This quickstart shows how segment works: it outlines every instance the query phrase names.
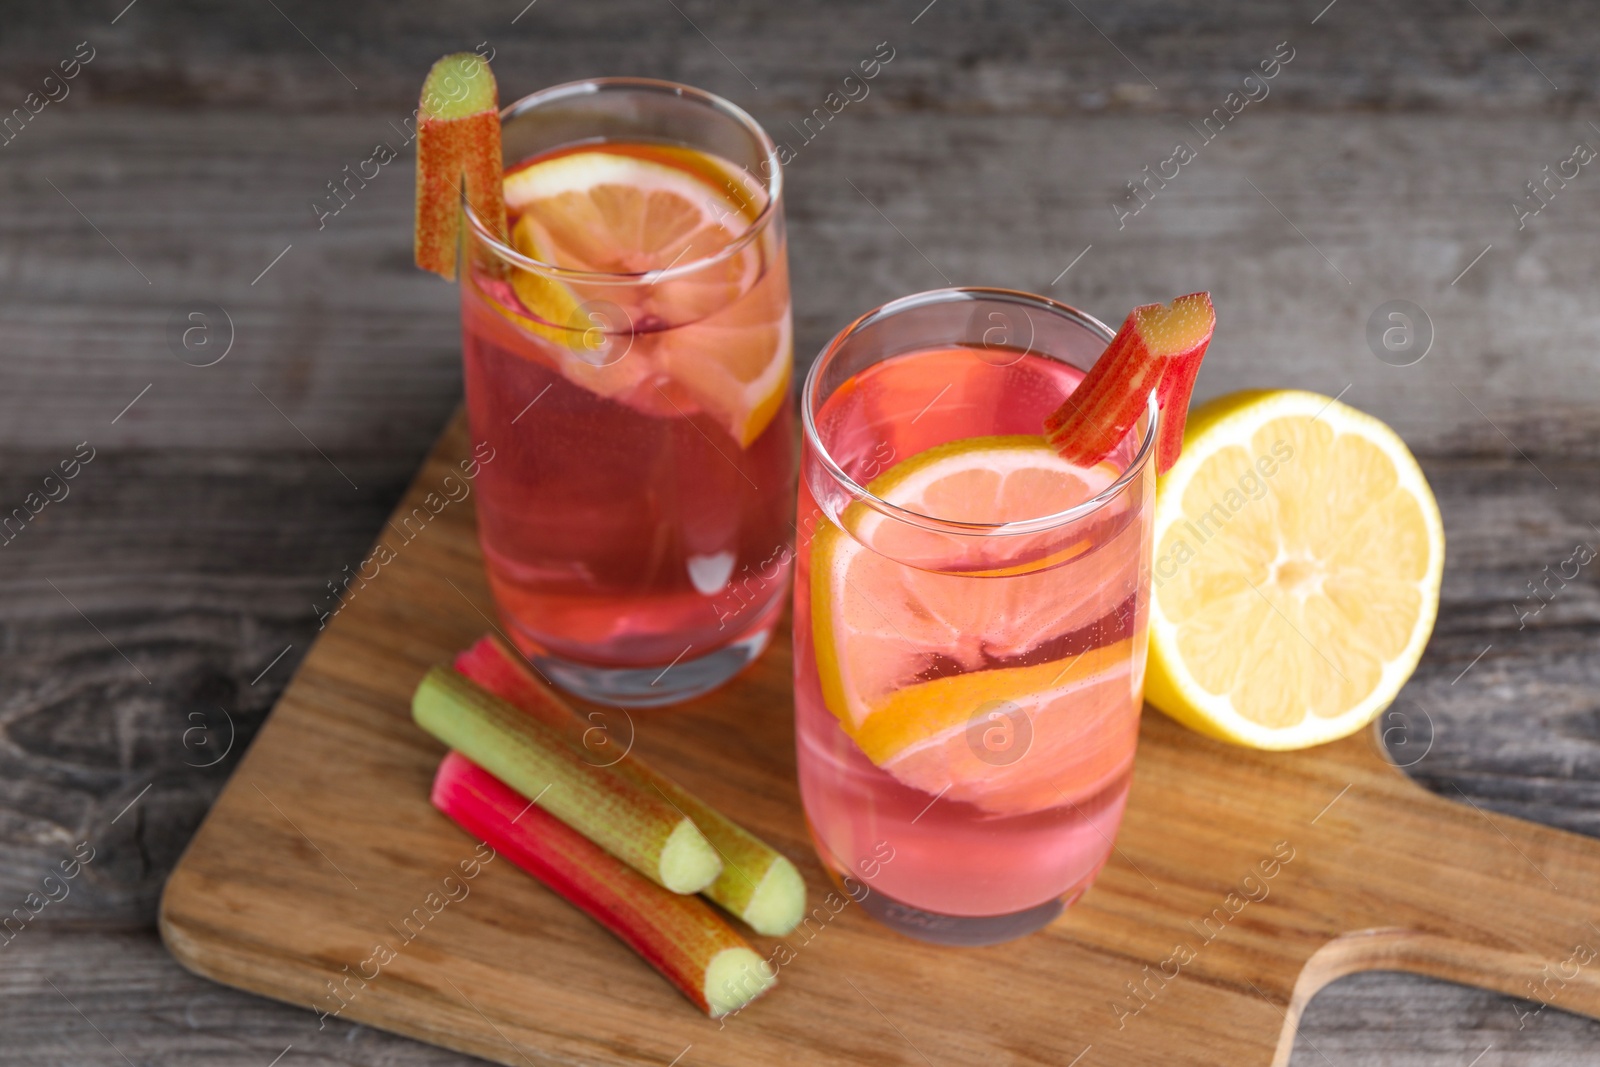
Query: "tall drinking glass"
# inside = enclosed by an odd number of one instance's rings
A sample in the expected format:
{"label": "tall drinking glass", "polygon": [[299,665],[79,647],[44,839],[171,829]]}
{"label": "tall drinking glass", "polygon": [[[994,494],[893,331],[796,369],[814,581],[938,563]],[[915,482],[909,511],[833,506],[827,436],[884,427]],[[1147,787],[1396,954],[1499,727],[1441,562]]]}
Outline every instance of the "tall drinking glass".
{"label": "tall drinking glass", "polygon": [[804,425],[795,616],[796,712],[799,781],[813,841],[830,871],[870,890],[853,894],[879,921],[917,938],[952,944],[985,944],[1020,936],[1049,922],[1090,885],[1111,851],[1128,791],[1142,703],[1154,483],[1155,400],[1114,454],[1093,468],[1076,467],[1056,455],[1040,437],[1043,420],[1067,398],[1113,334],[1093,317],[1041,297],[994,289],[947,289],[901,299],[865,315],[830,342],[810,371],[801,398]]}
{"label": "tall drinking glass", "polygon": [[492,594],[512,638],[557,685],[600,702],[639,706],[675,702],[716,687],[761,653],[781,612],[792,552],[792,336],[780,170],[772,141],[748,114],[721,98],[686,86],[640,79],[603,79],[555,86],[513,103],[501,113],[510,239],[502,242],[468,208],[461,289],[466,402],[474,440],[492,447],[493,460],[482,464],[476,510]]}

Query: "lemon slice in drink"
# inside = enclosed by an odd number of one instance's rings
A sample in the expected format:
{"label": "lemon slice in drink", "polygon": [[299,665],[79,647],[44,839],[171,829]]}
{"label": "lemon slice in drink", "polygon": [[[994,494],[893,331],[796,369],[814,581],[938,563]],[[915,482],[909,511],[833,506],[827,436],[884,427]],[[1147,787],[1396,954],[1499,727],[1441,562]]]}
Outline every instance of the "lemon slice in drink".
{"label": "lemon slice in drink", "polygon": [[1156,512],[1147,699],[1156,707],[1204,734],[1259,749],[1293,749],[1330,741],[1359,730],[1388,706],[1416,666],[1435,622],[1444,556],[1444,537],[1438,508],[1419,466],[1398,435],[1377,420],[1327,397],[1300,391],[1251,391],[1216,399],[1190,413],[1182,456],[1160,482]]}
{"label": "lemon slice in drink", "polygon": [[[574,365],[567,376],[610,397],[664,375],[692,406],[709,411],[744,448],[770,424],[787,391],[793,361],[787,279],[780,254],[759,239],[719,256],[748,231],[764,204],[764,191],[746,174],[704,153],[665,145],[615,146],[566,152],[509,173],[503,182],[507,206],[518,217],[515,234],[519,247],[543,261],[569,270],[638,276],[634,282],[618,285],[544,279],[517,288],[525,303],[546,321],[561,324],[599,306],[610,330],[628,334],[628,355],[597,362],[575,348],[579,363],[603,364],[602,372]],[[673,269],[710,258],[709,262],[675,274]],[[579,321],[575,336],[584,336],[587,324]]]}
{"label": "lemon slice in drink", "polygon": [[[519,316],[519,324],[532,331],[565,347],[572,347],[582,341],[576,339],[574,327],[580,312],[580,300],[570,287],[548,275],[531,270],[513,267],[510,274],[512,288],[526,309],[538,316],[537,320]],[[543,260],[543,250],[538,246],[527,218],[522,218],[512,227],[511,243],[519,252],[536,260]]]}
{"label": "lemon slice in drink", "polygon": [[[601,397],[623,400],[641,392],[655,372],[647,358],[631,358],[634,339],[621,317],[612,305],[584,306],[570,285],[546,274],[513,266],[510,271],[510,285],[529,315],[510,314],[518,326],[552,343],[545,353],[553,357],[562,376]],[[526,215],[512,227],[512,242],[520,253],[547,263],[547,253],[540,246]],[[654,398],[644,397],[647,411],[659,405],[647,403]]]}
{"label": "lemon slice in drink", "polygon": [[792,332],[786,267],[780,261],[748,294],[707,317],[689,325],[662,332],[653,342],[656,365],[725,426],[741,448],[747,448],[769,425],[787,395],[792,365]]}
{"label": "lemon slice in drink", "polygon": [[[1067,799],[1052,782],[1063,779],[1090,790],[1125,770],[1137,721],[1138,654],[1113,633],[1099,649],[1071,651],[1058,642],[1114,615],[1138,589],[1141,543],[1138,522],[1114,522],[1125,503],[1102,505],[1108,524],[1068,545],[1041,534],[1028,564],[997,569],[979,546],[925,531],[857,503],[841,517],[842,527],[823,520],[812,539],[810,587],[814,655],[824,701],[865,755],[907,785],[1000,812],[1019,812],[1060,805]],[[908,510],[958,521],[1012,522],[1052,515],[1092,498],[1119,474],[1110,462],[1083,469],[1061,458],[1040,436],[1017,435],[968,439],[930,449],[901,462],[866,487],[877,497]],[[1027,732],[1032,750],[1015,759],[986,758],[978,741],[992,727]],[[1100,566],[1068,562],[1091,550],[1100,555]],[[1027,545],[1010,544],[1011,556],[1029,557]],[[937,570],[907,565],[908,558],[939,566]],[[994,711],[1007,721],[987,721]]]}
{"label": "lemon slice in drink", "polygon": [[650,158],[618,149],[589,149],[563,153],[506,174],[503,188],[508,209],[530,219],[538,242],[555,264],[568,269],[618,274],[664,270],[718,253],[747,229],[756,212],[745,181],[734,187],[742,196],[736,200],[720,183],[731,180],[731,171],[700,152],[649,145]]}
{"label": "lemon slice in drink", "polygon": [[[1100,575],[1065,567],[996,579],[908,566],[905,560],[918,558],[945,571],[986,569],[954,567],[943,556],[963,549],[953,538],[925,531],[856,503],[841,518],[843,529],[825,520],[818,525],[811,547],[811,605],[816,656],[825,700],[850,733],[855,731],[894,692],[924,680],[944,662],[975,670],[992,660],[1011,658],[1053,634],[1064,634],[1111,611],[1120,600],[1107,601],[1116,591],[1098,589]],[[1060,458],[1041,436],[1018,435],[972,438],[935,447],[903,461],[869,483],[867,490],[882,500],[911,511],[957,521],[1004,522],[1047,516],[1088,500],[1116,478],[1110,463],[1084,470]]]}
{"label": "lemon slice in drink", "polygon": [[1085,800],[1101,792],[1131,769],[1139,723],[1139,662],[1129,637],[1032,666],[994,668],[938,678],[899,690],[875,708],[853,738],[864,755],[901,782],[928,794],[969,803],[993,814],[1021,814]]}

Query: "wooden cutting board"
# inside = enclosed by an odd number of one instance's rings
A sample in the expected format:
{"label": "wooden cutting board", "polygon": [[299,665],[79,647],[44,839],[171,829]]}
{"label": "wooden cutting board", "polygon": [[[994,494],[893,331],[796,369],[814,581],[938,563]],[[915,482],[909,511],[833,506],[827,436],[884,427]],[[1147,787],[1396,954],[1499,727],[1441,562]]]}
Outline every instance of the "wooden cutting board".
{"label": "wooden cutting board", "polygon": [[[172,874],[162,901],[160,925],[168,949],[189,969],[229,985],[506,1064],[700,1065],[833,1064],[1267,1065],[1287,1063],[1301,1009],[1323,984],[1353,971],[1397,968],[1469,983],[1600,1018],[1600,843],[1429,795],[1392,767],[1373,733],[1298,754],[1255,753],[1212,742],[1147,711],[1130,801],[1116,851],[1093,888],[1048,929],[1018,942],[973,950],[937,947],[896,936],[835,896],[809,845],[795,782],[789,642],[780,640],[735,683],[678,709],[633,713],[638,752],[790,855],[808,879],[817,918],[789,937],[777,989],[723,1025],[708,1020],[600,927],[501,859],[474,870],[474,843],[428,805],[428,786],[443,749],[410,721],[408,699],[419,677],[493,626],[469,500],[448,503],[407,541],[398,517],[448,501],[445,481],[468,451],[459,416],[428,459],[382,539],[394,555],[330,622]],[[778,943],[753,937],[765,955]]]}

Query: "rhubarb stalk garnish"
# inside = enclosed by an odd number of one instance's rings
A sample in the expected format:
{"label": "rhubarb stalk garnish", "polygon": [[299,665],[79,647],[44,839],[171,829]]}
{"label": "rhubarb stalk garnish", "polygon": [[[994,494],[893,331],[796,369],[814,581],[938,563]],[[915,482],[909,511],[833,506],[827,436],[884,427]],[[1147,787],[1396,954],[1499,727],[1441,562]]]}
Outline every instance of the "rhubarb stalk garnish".
{"label": "rhubarb stalk garnish", "polygon": [[[800,922],[805,910],[805,883],[793,863],[715,809],[630,753],[609,764],[647,790],[655,790],[694,822],[723,860],[722,872],[703,894],[763,934],[777,936],[790,932]],[[585,725],[573,710],[532,672],[525,660],[499,637],[486,636],[456,658],[455,670],[564,736],[570,744],[582,752]]]}
{"label": "rhubarb stalk garnish", "polygon": [[433,787],[432,802],[443,814],[610,930],[713,1019],[741,1008],[776,983],[772,968],[700,898],[666,892],[547,812],[541,804],[529,805],[520,793],[454,751],[441,762]]}
{"label": "rhubarb stalk garnish", "polygon": [[697,893],[712,883],[721,871],[721,860],[692,820],[659,794],[612,768],[598,767],[582,759],[557,732],[451,670],[436,666],[423,678],[412,699],[413,718],[438,740],[459,751],[521,793],[525,804],[537,804],[652,881],[676,893]]}
{"label": "rhubarb stalk garnish", "polygon": [[1153,304],[1136,307],[1087,375],[1057,410],[1045,420],[1045,431],[1051,445],[1065,458],[1081,466],[1093,466],[1116,450],[1145,409],[1151,392],[1155,391],[1160,412],[1157,446],[1158,473],[1165,473],[1180,456],[1187,410],[1198,370],[1214,331],[1215,312],[1208,292],[1179,297],[1169,305]]}
{"label": "rhubarb stalk garnish", "polygon": [[456,276],[463,194],[477,215],[502,242],[506,236],[501,135],[496,83],[487,61],[472,52],[447,55],[433,65],[424,83],[418,110],[415,234],[415,259],[418,266],[452,279]]}

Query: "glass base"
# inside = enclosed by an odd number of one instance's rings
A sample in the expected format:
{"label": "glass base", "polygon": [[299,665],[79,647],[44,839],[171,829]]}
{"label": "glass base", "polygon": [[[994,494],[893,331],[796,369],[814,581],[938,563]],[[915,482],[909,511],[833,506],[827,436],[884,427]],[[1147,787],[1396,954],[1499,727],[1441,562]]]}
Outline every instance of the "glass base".
{"label": "glass base", "polygon": [[559,688],[594,703],[622,707],[651,707],[678,703],[704,694],[727,682],[757,658],[769,643],[776,620],[739,640],[701,657],[680,660],[659,667],[633,668],[599,667],[536,654],[530,659],[544,675]]}
{"label": "glass base", "polygon": [[1046,927],[1080,898],[1094,882],[1104,864],[1104,859],[1084,878],[1059,896],[1028,908],[1008,913],[980,916],[954,915],[929,911],[893,898],[857,876],[841,875],[839,867],[807,818],[807,825],[814,845],[826,871],[836,886],[860,905],[869,916],[898,933],[922,941],[950,946],[971,947],[997,944],[1021,938]]}
{"label": "glass base", "polygon": [[987,916],[955,916],[929,912],[895,900],[874,889],[859,902],[864,911],[882,924],[904,935],[927,942],[955,946],[983,946],[1014,940],[1035,932],[1055,920],[1083,891],[1077,891],[1070,899],[1056,898],[1030,908],[1006,914]]}

